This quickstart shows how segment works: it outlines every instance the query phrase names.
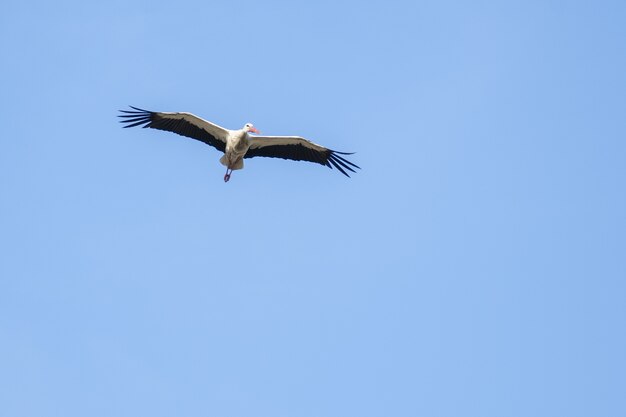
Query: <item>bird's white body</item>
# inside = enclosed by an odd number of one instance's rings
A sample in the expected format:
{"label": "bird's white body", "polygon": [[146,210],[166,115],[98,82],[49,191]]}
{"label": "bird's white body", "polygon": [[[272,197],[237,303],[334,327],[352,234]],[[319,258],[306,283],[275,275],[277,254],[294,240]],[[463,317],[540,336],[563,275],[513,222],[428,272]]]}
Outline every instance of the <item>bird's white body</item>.
{"label": "bird's white body", "polygon": [[225,166],[232,170],[239,170],[243,168],[244,164],[243,159],[250,146],[250,139],[247,131],[243,129],[237,130],[230,130],[226,139],[226,146],[224,155],[220,158],[220,162]]}

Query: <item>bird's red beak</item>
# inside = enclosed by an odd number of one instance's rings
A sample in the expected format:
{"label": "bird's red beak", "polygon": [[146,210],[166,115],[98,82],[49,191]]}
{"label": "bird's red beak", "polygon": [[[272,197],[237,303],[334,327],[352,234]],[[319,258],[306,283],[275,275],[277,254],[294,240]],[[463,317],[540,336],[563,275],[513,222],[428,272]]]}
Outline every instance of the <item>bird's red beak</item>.
{"label": "bird's red beak", "polygon": [[250,130],[250,132],[257,133],[255,134],[260,134],[260,131],[254,127],[251,127]]}

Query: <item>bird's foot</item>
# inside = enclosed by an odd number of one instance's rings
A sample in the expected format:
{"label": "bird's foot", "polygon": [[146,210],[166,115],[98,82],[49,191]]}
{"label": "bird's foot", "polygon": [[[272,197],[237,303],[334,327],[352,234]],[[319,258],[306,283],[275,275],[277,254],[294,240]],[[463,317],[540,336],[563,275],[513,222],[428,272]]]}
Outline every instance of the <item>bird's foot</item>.
{"label": "bird's foot", "polygon": [[226,173],[228,174],[225,174],[224,178],[224,182],[228,182],[230,178],[230,174]]}

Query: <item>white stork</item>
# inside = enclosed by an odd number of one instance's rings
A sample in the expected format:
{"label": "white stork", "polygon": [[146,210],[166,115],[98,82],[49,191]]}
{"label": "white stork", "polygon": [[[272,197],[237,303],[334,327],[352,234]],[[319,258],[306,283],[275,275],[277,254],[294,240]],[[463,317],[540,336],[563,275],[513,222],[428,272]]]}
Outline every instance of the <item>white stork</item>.
{"label": "white stork", "polygon": [[261,133],[250,123],[246,123],[242,129],[236,130],[227,129],[205,120],[189,113],[179,112],[153,112],[130,106],[133,110],[120,110],[123,114],[117,117],[125,118],[120,122],[126,123],[125,128],[139,126],[173,132],[185,136],[201,141],[225,153],[219,160],[227,169],[223,181],[228,182],[233,170],[243,169],[243,159],[259,156],[314,162],[331,168],[335,167],[343,174],[349,177],[347,171],[356,172],[353,168],[361,168],[338,155],[348,155],[352,153],[337,152],[297,136],[250,136],[249,132],[257,134]]}

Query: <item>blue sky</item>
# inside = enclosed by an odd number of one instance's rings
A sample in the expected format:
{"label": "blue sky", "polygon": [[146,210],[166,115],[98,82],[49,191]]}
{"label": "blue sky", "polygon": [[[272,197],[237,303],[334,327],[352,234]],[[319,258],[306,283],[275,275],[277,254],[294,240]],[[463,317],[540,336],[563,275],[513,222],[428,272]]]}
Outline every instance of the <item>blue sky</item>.
{"label": "blue sky", "polygon": [[[626,93],[626,7],[623,2],[500,1],[320,2],[39,2],[6,3],[0,18],[2,62],[0,105],[0,416],[8,416],[422,416],[555,416],[622,415],[626,409],[625,263]],[[129,104],[157,111],[188,111],[232,129],[251,121],[267,135],[297,134],[338,150],[358,152],[351,159],[364,169],[350,179],[318,165],[255,157],[225,185],[218,152],[198,142],[160,131],[120,128],[115,113]]]}

